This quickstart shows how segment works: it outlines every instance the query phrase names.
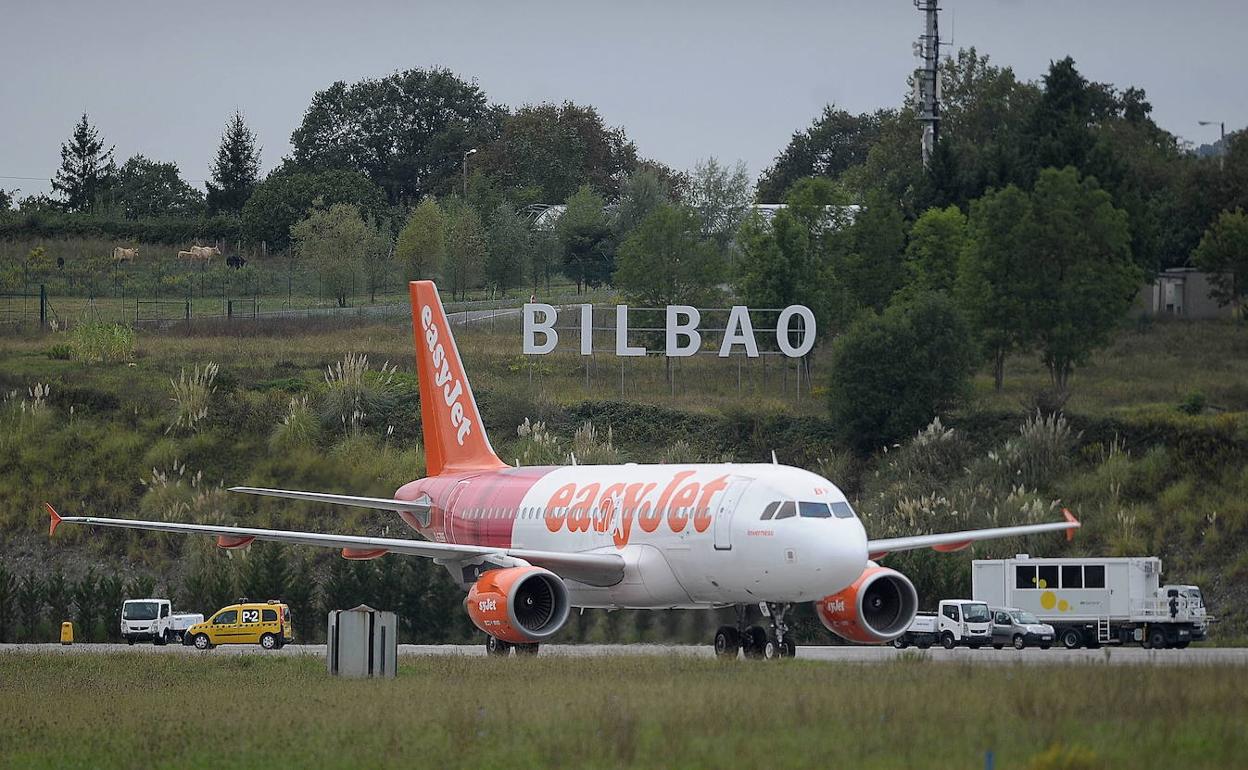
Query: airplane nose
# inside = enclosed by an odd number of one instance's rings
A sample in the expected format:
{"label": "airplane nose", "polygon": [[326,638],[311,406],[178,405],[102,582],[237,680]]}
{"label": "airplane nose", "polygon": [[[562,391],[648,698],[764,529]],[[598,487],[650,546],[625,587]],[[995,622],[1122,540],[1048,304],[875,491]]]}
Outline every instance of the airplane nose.
{"label": "airplane nose", "polygon": [[860,522],[856,519],[839,522],[834,526],[829,528],[818,541],[817,567],[820,578],[821,590],[825,589],[828,594],[837,592],[853,583],[862,573],[866,567],[868,554],[866,533]]}

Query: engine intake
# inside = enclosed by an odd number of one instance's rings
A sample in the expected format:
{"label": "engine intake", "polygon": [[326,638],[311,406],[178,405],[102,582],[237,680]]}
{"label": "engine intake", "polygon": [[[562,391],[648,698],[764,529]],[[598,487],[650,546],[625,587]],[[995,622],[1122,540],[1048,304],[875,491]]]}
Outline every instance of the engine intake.
{"label": "engine intake", "polygon": [[871,563],[851,586],[816,602],[816,612],[824,626],[833,633],[848,641],[868,644],[888,642],[902,635],[917,614],[918,602],[917,592],[909,579],[897,571]]}
{"label": "engine intake", "polygon": [[470,589],[465,604],[468,615],[477,628],[503,641],[514,643],[529,643],[545,640],[560,630],[567,620],[570,608],[566,586],[558,576],[543,568],[528,566],[492,570],[482,575]]}

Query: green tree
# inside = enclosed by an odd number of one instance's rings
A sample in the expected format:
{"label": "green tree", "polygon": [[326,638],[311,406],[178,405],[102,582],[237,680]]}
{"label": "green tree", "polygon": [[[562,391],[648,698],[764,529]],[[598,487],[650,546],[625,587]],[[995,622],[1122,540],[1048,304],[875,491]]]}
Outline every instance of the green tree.
{"label": "green tree", "polygon": [[447,205],[445,259],[442,273],[443,281],[451,288],[452,299],[465,297],[468,290],[480,287],[483,281],[486,255],[486,245],[485,232],[478,214],[474,209],[458,199],[454,199]]}
{"label": "green tree", "polygon": [[261,601],[285,598],[287,587],[290,581],[290,574],[285,545],[263,542],[255,542],[249,549],[246,562],[240,576],[240,587],[243,593],[252,600]]}
{"label": "green tree", "polygon": [[145,575],[137,575],[131,580],[126,589],[126,598],[131,599],[152,598],[155,594],[155,580],[149,576]]}
{"label": "green tree", "polygon": [[46,586],[35,574],[27,574],[22,579],[17,587],[16,603],[24,631],[24,639],[28,642],[37,641],[43,607],[45,603],[44,596]]}
{"label": "green tree", "polygon": [[739,161],[731,168],[712,158],[696,162],[684,201],[699,217],[703,237],[711,240],[722,254],[728,255],[729,248],[751,206],[753,198],[750,188],[750,180],[744,163]]}
{"label": "green tree", "polygon": [[358,209],[350,204],[339,203],[324,209],[316,209],[305,219],[292,227],[291,234],[299,259],[315,272],[327,293],[335,298],[338,307],[346,307],[348,296],[352,293],[360,275],[365,252],[372,234],[371,229],[361,217]]}
{"label": "green tree", "polygon": [[241,212],[254,190],[259,179],[261,149],[257,145],[256,135],[246,126],[242,113],[236,110],[226,126],[212,169],[212,179],[207,185],[207,206],[212,213],[236,213]]}
{"label": "green tree", "polygon": [[1082,178],[1074,167],[1042,170],[1032,194],[1032,225],[1028,248],[1035,269],[1028,274],[1034,279],[1026,294],[1028,324],[1055,387],[1065,390],[1074,367],[1087,361],[1093,350],[1106,344],[1123,318],[1143,282],[1143,272],[1134,264],[1130,250],[1130,238],[1126,212],[1114,206],[1108,193],[1091,177]]}
{"label": "green tree", "polygon": [[561,263],[561,246],[557,234],[552,229],[540,229],[531,232],[530,253],[530,273],[532,281],[533,294],[537,293],[540,283],[544,283],[549,292],[551,274],[557,270]]}
{"label": "green tree", "polygon": [[958,263],[966,242],[967,218],[955,205],[942,209],[933,208],[924,213],[912,226],[906,250],[906,265],[910,287],[915,290],[951,293],[956,282]]}
{"label": "green tree", "polygon": [[324,621],[324,617],[317,618],[316,610],[318,606],[316,591],[317,587],[307,555],[296,551],[290,561],[285,590],[281,595],[290,607],[293,624],[297,638],[305,642],[311,641]]}
{"label": "green tree", "polygon": [[97,588],[97,593],[101,618],[104,624],[104,638],[111,641],[120,641],[120,625],[122,606],[124,598],[124,581],[117,575],[105,575],[100,578]]}
{"label": "green tree", "polygon": [[965,395],[974,366],[974,349],[968,325],[947,296],[931,293],[889,306],[882,315],[868,314],[858,319],[833,345],[828,395],[831,419],[844,439],[861,451],[870,451],[895,442],[923,427]]}
{"label": "green tree", "polygon": [[137,219],[170,216],[190,216],[200,214],[204,205],[204,195],[181,179],[177,164],[152,161],[140,154],[131,157],[122,165],[117,174],[113,197],[126,219]]}
{"label": "green tree", "polygon": [[607,128],[594,107],[565,102],[561,105],[548,103],[524,106],[504,118],[498,138],[485,147],[477,163],[484,173],[497,179],[501,188],[514,203],[528,198],[540,202],[564,201],[583,185],[588,185],[613,197],[618,191],[621,181],[637,167],[637,150],[621,128]]}
{"label": "green tree", "polygon": [[1028,251],[1032,212],[1030,196],[1012,184],[1001,191],[992,191],[972,203],[965,249],[959,263],[955,292],[992,361],[996,391],[1003,389],[1005,357],[1012,351],[1028,349],[1032,344],[1025,308],[1025,293],[1032,282],[1029,275],[1034,268]]}
{"label": "green tree", "polygon": [[75,610],[75,616],[78,628],[78,633],[83,641],[91,641],[95,639],[96,626],[100,618],[100,606],[98,594],[98,582],[94,569],[90,567],[83,576],[72,584],[71,593]]}
{"label": "green tree", "polygon": [[621,185],[620,199],[616,208],[614,227],[617,240],[621,241],[629,235],[648,215],[661,206],[670,202],[668,186],[657,172],[650,169],[640,169],[629,176]]}
{"label": "green tree", "polygon": [[72,587],[58,568],[47,580],[45,591],[45,597],[51,620],[56,625],[70,619],[70,609],[72,602]]}
{"label": "green tree", "polygon": [[441,207],[432,196],[426,196],[412,212],[398,237],[396,248],[396,259],[403,267],[408,280],[432,279],[438,276],[442,266],[446,246],[445,217]]}
{"label": "green tree", "polygon": [[758,198],[761,203],[780,203],[788,189],[801,178],[811,176],[837,177],[846,170],[865,162],[869,151],[879,137],[882,112],[856,115],[826,104],[821,115],[805,130],[794,133],[788,145],[776,159],[772,166],[763,172],[758,182]]}
{"label": "green tree", "polygon": [[377,291],[386,285],[394,271],[395,242],[389,223],[367,222],[367,230],[363,247],[362,268],[370,302],[375,304]]}
{"label": "green tree", "polygon": [[490,217],[487,234],[487,255],[485,269],[486,282],[498,293],[505,295],[508,289],[523,285],[527,266],[530,247],[528,226],[509,203],[501,203]]}
{"label": "green tree", "polygon": [[564,273],[576,281],[579,295],[582,286],[595,287],[608,282],[614,270],[614,247],[610,225],[604,210],[605,200],[588,186],[583,186],[566,201],[566,209],[555,225],[555,231],[561,245]]}
{"label": "green tree", "polygon": [[885,307],[892,296],[904,283],[903,257],[905,245],[905,223],[901,209],[883,190],[871,193],[863,210],[858,213],[848,234],[850,244],[848,253],[839,269],[838,279],[858,304],[864,307],[879,310]]}
{"label": "green tree", "polygon": [[1243,299],[1248,295],[1248,217],[1240,208],[1233,211],[1223,211],[1205,232],[1192,256],[1196,266],[1210,274],[1211,294],[1222,305],[1232,304],[1236,317],[1241,316]]}
{"label": "green tree", "polygon": [[327,171],[311,173],[297,172],[288,167],[273,172],[257,186],[243,208],[242,221],[244,236],[253,241],[265,242],[271,251],[281,251],[290,244],[292,226],[307,216],[315,205],[326,206],[341,203],[354,205],[371,220],[383,219],[387,210],[383,193],[363,174],[352,171]]}
{"label": "green tree", "polygon": [[630,301],[649,307],[662,307],[672,304],[704,305],[716,301],[725,272],[725,262],[715,243],[702,235],[703,219],[690,207],[665,205],[660,207],[646,217],[620,247],[613,281]]}
{"label": "green tree", "polygon": [[18,580],[6,567],[0,564],[0,642],[10,641],[14,635],[12,629],[18,603]]}
{"label": "green tree", "polygon": [[85,112],[76,126],[70,139],[61,146],[61,165],[51,182],[54,193],[61,194],[66,210],[79,212],[91,209],[99,202],[101,197],[111,186],[116,169],[113,157],[114,147],[106,149],[97,129],[89,123]]}
{"label": "green tree", "polygon": [[472,148],[483,147],[497,135],[504,110],[488,106],[486,96],[477,85],[462,80],[446,69],[415,69],[350,84],[340,81],[315,94],[301,124],[291,136],[294,164],[306,170],[342,169],[362,172],[384,191],[391,205],[418,200],[430,194],[443,194],[459,188],[463,153]]}

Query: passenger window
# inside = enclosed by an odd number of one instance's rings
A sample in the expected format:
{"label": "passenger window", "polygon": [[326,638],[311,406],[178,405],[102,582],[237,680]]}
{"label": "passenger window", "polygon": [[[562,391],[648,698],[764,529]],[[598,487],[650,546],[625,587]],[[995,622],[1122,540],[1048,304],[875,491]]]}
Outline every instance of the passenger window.
{"label": "passenger window", "polygon": [[946,617],[955,622],[959,620],[959,611],[956,605],[948,605],[944,608],[943,612]]}
{"label": "passenger window", "polygon": [[827,503],[819,502],[801,502],[799,505],[799,512],[801,517],[810,518],[831,518],[831,512]]}
{"label": "passenger window", "polygon": [[1084,569],[1084,588],[1092,588],[1103,589],[1105,586],[1105,567],[1102,565],[1087,565]]}
{"label": "passenger window", "polygon": [[1006,626],[1011,625],[1011,620],[1008,614],[1004,612],[998,612],[996,615],[996,621],[997,625],[1002,625]]}
{"label": "passenger window", "polygon": [[1042,565],[1038,567],[1038,583],[1036,587],[1052,589],[1058,587],[1058,577],[1059,569],[1057,565]]}
{"label": "passenger window", "polygon": [[1082,566],[1078,565],[1062,565],[1061,570],[1062,588],[1083,588],[1082,571]]}
{"label": "passenger window", "polygon": [[260,623],[260,610],[256,609],[244,609],[241,611],[242,623],[246,624]]}
{"label": "passenger window", "polygon": [[1032,565],[1024,565],[1020,566],[1016,566],[1016,589],[1032,589],[1037,588],[1037,576],[1036,567]]}
{"label": "passenger window", "polygon": [[778,501],[773,501],[766,506],[761,517],[761,520],[770,520],[781,503]]}
{"label": "passenger window", "polygon": [[832,512],[837,518],[847,519],[854,518],[855,514],[852,508],[848,502],[834,502],[830,504]]}
{"label": "passenger window", "polygon": [[237,611],[233,610],[229,610],[218,614],[212,621],[214,625],[229,625],[237,623]]}
{"label": "passenger window", "polygon": [[160,611],[160,615],[162,618],[170,616],[170,607],[167,605],[163,605]]}
{"label": "passenger window", "polygon": [[794,517],[796,514],[796,507],[794,501],[786,501],[781,504],[774,517],[776,520]]}
{"label": "passenger window", "polygon": [[270,609],[264,609],[262,612],[262,621],[268,623],[277,622],[277,614],[276,610]]}

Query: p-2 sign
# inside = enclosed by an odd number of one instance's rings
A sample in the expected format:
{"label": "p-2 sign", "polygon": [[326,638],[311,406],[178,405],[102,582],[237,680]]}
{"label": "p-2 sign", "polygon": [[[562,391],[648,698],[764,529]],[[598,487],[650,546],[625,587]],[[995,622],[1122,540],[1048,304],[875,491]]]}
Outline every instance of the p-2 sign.
{"label": "p-2 sign", "polygon": [[245,624],[250,623],[260,623],[260,611],[257,609],[244,609],[241,614],[242,620],[241,622]]}
{"label": "p-2 sign", "polygon": [[[663,354],[668,357],[686,357],[694,355],[701,349],[702,337],[699,328],[702,313],[692,306],[672,305],[665,308],[664,345]],[[810,352],[816,339],[816,322],[813,312],[806,306],[792,305],[780,310],[776,325],[776,345],[785,356],[799,358]],[[558,309],[547,303],[524,304],[522,319],[523,340],[522,349],[526,355],[544,355],[554,351],[560,339],[557,329]],[[730,357],[738,346],[751,358],[759,356],[758,346],[750,316],[750,309],[745,306],[733,306],[730,310],[717,356]],[[649,351],[644,347],[629,344],[628,305],[616,305],[615,354],[622,357],[643,356]],[[592,355],[593,305],[580,304],[580,355]],[[792,338],[794,333],[800,335],[796,345]]]}

